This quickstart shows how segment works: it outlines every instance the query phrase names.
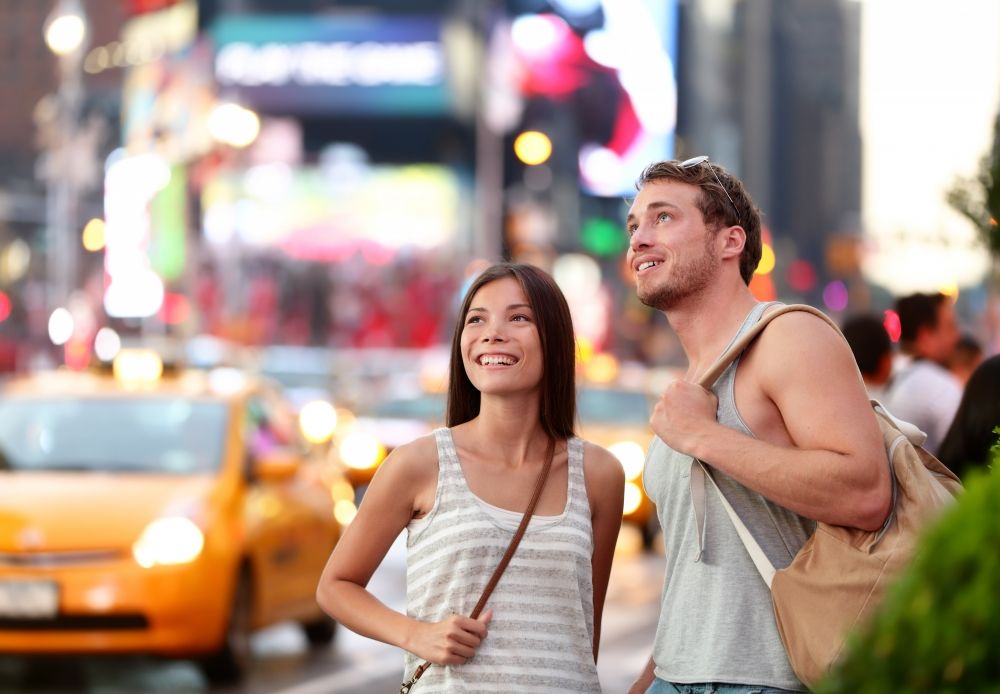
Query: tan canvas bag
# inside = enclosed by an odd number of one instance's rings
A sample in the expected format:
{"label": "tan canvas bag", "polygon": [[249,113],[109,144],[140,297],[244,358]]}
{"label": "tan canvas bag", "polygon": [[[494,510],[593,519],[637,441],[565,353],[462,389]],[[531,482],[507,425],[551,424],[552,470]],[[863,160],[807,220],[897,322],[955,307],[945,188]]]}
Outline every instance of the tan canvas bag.
{"label": "tan canvas bag", "polygon": [[[892,476],[892,509],[883,527],[877,531],[865,531],[818,522],[816,529],[786,568],[776,570],[714,482],[708,467],[699,460],[692,464],[691,489],[699,537],[704,533],[705,478],[710,480],[765,583],[770,587],[778,630],[795,673],[805,685],[812,685],[840,658],[848,632],[862,623],[877,606],[888,584],[910,560],[920,530],[954,500],[962,489],[958,477],[920,446],[926,437],[914,425],[895,419],[874,399],[871,403],[879,424]],[[807,305],[786,305],[769,313],[727,350],[698,382],[707,390],[773,318],[791,311],[805,311],[821,317],[840,334],[839,328],[825,314]]]}

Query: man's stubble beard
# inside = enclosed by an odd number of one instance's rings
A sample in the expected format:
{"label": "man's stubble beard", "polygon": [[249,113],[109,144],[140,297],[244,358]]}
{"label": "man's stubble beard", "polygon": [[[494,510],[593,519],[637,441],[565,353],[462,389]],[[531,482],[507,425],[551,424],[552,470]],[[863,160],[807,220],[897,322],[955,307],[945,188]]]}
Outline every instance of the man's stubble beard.
{"label": "man's stubble beard", "polygon": [[645,292],[637,283],[637,296],[642,303],[652,308],[662,311],[667,311],[675,307],[685,300],[699,293],[709,286],[716,277],[720,262],[713,254],[714,235],[708,234],[702,254],[689,264],[674,267],[671,274],[660,285],[648,288]]}

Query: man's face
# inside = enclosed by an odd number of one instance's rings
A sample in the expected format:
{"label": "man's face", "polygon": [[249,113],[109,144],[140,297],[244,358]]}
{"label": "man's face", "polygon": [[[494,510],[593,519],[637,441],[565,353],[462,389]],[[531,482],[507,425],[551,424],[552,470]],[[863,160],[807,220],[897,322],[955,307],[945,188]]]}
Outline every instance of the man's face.
{"label": "man's face", "polygon": [[960,336],[953,303],[949,300],[943,300],[937,308],[937,324],[932,328],[928,328],[923,331],[922,356],[944,365],[948,363],[954,351]]}
{"label": "man's face", "polygon": [[716,245],[717,233],[709,231],[697,203],[700,190],[693,185],[665,179],[648,182],[640,190],[629,211],[626,224],[629,241],[627,256],[629,266],[635,274],[638,299],[647,305],[662,311],[670,310],[707,287],[718,273],[721,263]]}

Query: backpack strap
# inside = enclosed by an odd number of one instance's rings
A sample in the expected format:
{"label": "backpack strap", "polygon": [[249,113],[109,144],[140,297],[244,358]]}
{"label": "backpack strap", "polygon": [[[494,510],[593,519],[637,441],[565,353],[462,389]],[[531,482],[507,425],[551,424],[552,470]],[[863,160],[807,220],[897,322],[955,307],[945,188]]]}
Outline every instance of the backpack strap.
{"label": "backpack strap", "polygon": [[[707,467],[702,461],[693,458],[691,467],[690,488],[698,541],[698,552],[694,561],[700,561],[704,551],[706,525],[705,521],[706,491],[705,481],[706,477],[710,480],[735,528],[762,578],[770,589],[775,572],[775,568],[719,488]],[[843,338],[840,328],[826,314],[811,306],[803,304],[788,304],[763,315],[756,324],[734,342],[696,382],[705,389],[710,389],[722,374],[764,330],[771,321],[781,315],[794,311],[803,311],[818,316],[828,324]]]}
{"label": "backpack strap", "polygon": [[698,384],[709,390],[730,364],[753,342],[772,320],[786,313],[797,311],[812,313],[826,322],[835,330],[838,335],[843,336],[837,324],[824,313],[813,307],[805,304],[788,304],[766,313],[745,333],[732,344],[698,380]]}

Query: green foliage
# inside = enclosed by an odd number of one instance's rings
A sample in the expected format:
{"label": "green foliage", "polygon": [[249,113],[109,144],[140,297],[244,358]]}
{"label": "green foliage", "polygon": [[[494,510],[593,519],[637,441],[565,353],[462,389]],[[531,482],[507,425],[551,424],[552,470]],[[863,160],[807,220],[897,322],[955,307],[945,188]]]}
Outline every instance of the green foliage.
{"label": "green foliage", "polygon": [[973,179],[960,179],[947,194],[949,204],[974,224],[979,232],[982,239],[996,260],[1000,261],[1000,182],[1000,112],[994,124],[994,135],[992,149],[981,159],[979,171]]}
{"label": "green foliage", "polygon": [[[1000,692],[1000,512],[1000,475],[979,471],[972,474],[959,501],[921,539],[919,551],[912,564],[892,588],[869,626],[851,639],[845,659],[815,690],[818,694],[879,694]],[[1000,444],[993,447],[993,465],[1000,461]]]}
{"label": "green foliage", "polygon": [[991,446],[990,453],[990,462],[988,466],[991,471],[993,469],[993,465],[1000,461],[1000,426],[993,428],[993,432],[998,435],[996,442]]}

